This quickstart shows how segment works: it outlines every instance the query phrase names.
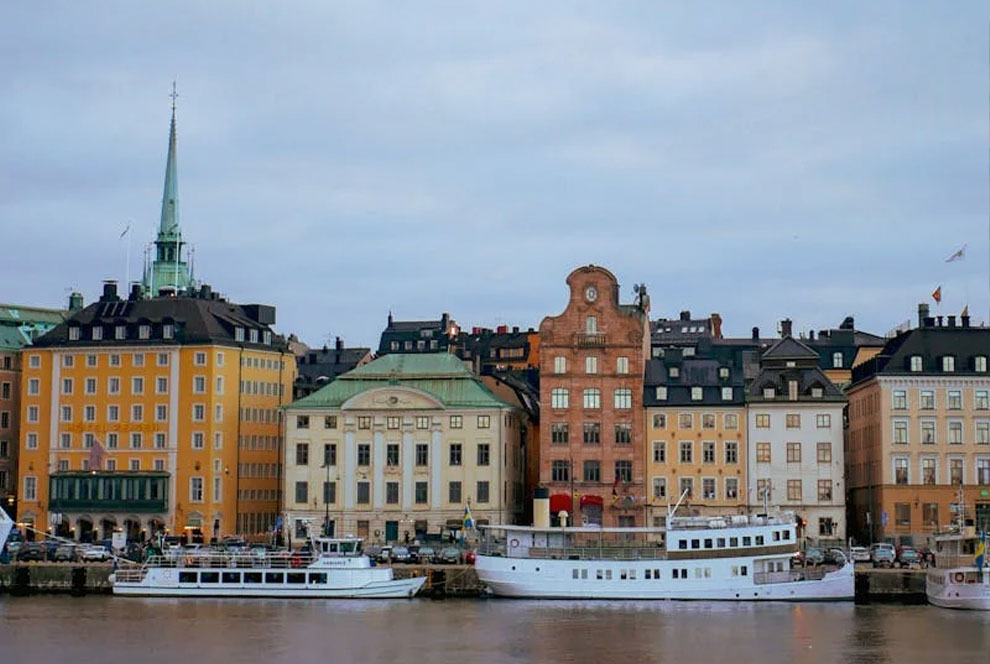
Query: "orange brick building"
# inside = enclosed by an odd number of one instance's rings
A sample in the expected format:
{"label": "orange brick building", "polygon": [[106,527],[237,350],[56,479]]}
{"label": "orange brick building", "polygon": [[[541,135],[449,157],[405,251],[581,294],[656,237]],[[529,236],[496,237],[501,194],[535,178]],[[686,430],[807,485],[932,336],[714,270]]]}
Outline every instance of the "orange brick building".
{"label": "orange brick building", "polygon": [[551,512],[555,521],[561,511],[566,511],[574,524],[645,526],[646,491],[642,400],[645,359],[650,355],[649,300],[644,290],[634,304],[620,305],[617,278],[605,268],[591,265],[576,269],[566,279],[570,292],[566,309],[559,315],[545,318],[540,325],[540,484],[550,489]]}

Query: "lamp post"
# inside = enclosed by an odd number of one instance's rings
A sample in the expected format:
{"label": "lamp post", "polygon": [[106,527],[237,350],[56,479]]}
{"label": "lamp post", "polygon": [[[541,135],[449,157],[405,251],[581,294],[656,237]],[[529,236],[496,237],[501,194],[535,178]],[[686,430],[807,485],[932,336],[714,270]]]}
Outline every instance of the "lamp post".
{"label": "lamp post", "polygon": [[323,527],[323,537],[329,537],[329,510],[328,491],[330,479],[330,467],[329,460],[325,454],[324,465],[326,469],[326,479],[323,488],[323,501],[325,505],[325,517]]}

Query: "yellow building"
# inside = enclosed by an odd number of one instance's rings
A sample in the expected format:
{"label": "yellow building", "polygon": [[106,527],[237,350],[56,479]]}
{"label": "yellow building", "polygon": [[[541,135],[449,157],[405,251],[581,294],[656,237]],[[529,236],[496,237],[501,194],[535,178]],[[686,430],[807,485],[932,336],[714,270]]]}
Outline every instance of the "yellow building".
{"label": "yellow building", "polygon": [[124,528],[132,539],[164,528],[190,537],[263,533],[273,526],[279,505],[280,405],[287,401],[295,374],[294,361],[283,340],[273,334],[274,308],[259,305],[237,306],[213,295],[207,286],[175,297],[142,298],[136,289],[126,301],[117,296],[115,283],[105,283],[103,297],[48,333],[26,351],[22,377],[19,521],[82,539],[105,538],[115,529]]}

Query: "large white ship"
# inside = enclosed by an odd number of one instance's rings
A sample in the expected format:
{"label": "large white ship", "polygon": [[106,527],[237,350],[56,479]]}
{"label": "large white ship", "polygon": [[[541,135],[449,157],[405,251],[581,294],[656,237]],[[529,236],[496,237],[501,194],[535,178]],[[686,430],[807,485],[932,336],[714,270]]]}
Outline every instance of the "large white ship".
{"label": "large white ship", "polygon": [[118,569],[111,577],[113,594],[127,596],[333,598],[412,598],[427,580],[425,576],[395,580],[392,568],[375,566],[362,551],[362,540],[354,538],[329,538],[313,537],[312,555],[286,552],[265,554],[213,551],[187,555],[154,557],[138,568]]}
{"label": "large white ship", "polygon": [[933,536],[934,563],[926,572],[926,592],[929,603],[946,608],[981,610],[990,610],[990,562],[986,554],[986,531],[978,535],[975,526],[966,522],[965,507],[960,490],[958,519],[948,529]]}
{"label": "large white ship", "polygon": [[852,600],[854,596],[854,567],[849,561],[837,569],[795,566],[798,550],[794,515],[785,513],[767,516],[697,517],[668,517],[667,529],[640,528],[485,526],[475,565],[479,578],[495,596],[523,598],[719,600],[748,601],[778,600]]}

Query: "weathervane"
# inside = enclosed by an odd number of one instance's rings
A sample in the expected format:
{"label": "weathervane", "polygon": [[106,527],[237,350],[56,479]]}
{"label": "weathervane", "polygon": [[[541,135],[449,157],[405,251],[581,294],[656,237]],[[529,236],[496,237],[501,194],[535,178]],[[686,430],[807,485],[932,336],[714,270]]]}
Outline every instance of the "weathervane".
{"label": "weathervane", "polygon": [[172,100],[172,111],[174,115],[176,107],[176,100],[178,96],[176,89],[176,82],[177,81],[173,80],[172,87],[172,91],[169,96]]}

